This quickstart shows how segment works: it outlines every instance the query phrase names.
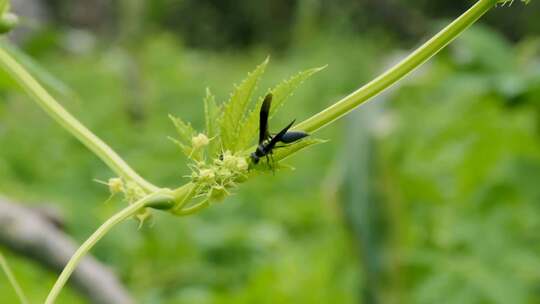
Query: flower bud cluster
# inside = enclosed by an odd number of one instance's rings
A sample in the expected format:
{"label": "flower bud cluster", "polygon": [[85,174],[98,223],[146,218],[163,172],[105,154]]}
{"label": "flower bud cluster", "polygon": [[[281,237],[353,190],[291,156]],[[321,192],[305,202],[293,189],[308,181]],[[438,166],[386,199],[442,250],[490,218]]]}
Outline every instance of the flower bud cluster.
{"label": "flower bud cluster", "polygon": [[[135,202],[145,196],[146,194],[142,188],[135,183],[130,181],[126,182],[121,178],[115,177],[108,180],[107,184],[112,195],[119,193],[123,193],[124,197],[124,200],[131,204]],[[140,227],[152,214],[148,208],[142,208],[135,216],[140,223]]]}
{"label": "flower bud cluster", "polygon": [[222,201],[226,196],[230,194],[229,190],[237,186],[237,184],[246,180],[249,166],[245,158],[245,157],[234,155],[229,151],[225,151],[217,158],[213,160],[211,164],[202,161],[194,163],[196,164],[191,167],[192,171],[191,178],[194,183],[198,185],[197,196],[206,196],[213,201]]}
{"label": "flower bud cluster", "polygon": [[208,137],[204,134],[203,133],[199,133],[199,134],[193,137],[192,138],[192,144],[193,150],[198,150],[208,145],[210,141]]}

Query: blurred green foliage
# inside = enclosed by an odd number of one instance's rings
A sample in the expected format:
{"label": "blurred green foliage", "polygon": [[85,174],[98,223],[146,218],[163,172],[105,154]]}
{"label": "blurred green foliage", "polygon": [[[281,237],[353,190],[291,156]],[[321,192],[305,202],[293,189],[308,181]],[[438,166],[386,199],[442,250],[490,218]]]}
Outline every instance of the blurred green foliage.
{"label": "blurred green foliage", "polygon": [[[540,153],[540,40],[529,34],[539,18],[522,18],[512,39],[526,37],[515,46],[491,29],[476,27],[388,96],[381,113],[374,117],[374,125],[361,130],[341,121],[317,135],[331,140],[288,160],[298,169],[260,177],[244,186],[228,200],[194,216],[180,219],[157,213],[154,224],[137,231],[136,220],[116,228],[92,251],[99,259],[114,268],[140,303],[367,303],[365,293],[382,303],[540,303],[539,207]],[[209,1],[160,1],[152,2],[150,26],[139,31],[135,40],[111,42],[98,34],[96,46],[81,52],[67,42],[65,29],[48,29],[26,41],[25,48],[51,73],[70,86],[78,98],[58,94],[64,105],[116,150],[144,176],[162,186],[178,186],[188,171],[180,151],[165,138],[175,133],[166,115],[170,113],[191,121],[193,125],[202,129],[205,88],[209,86],[221,102],[227,99],[233,82],[238,82],[270,53],[274,56],[257,93],[299,70],[328,63],[329,67],[305,83],[276,118],[278,126],[296,118],[301,121],[375,76],[406,34],[379,28],[358,35],[377,18],[362,20],[350,6],[376,5],[372,2],[330,1],[300,1],[290,9],[286,0],[264,5],[277,6],[288,23],[272,19],[272,8],[257,9],[247,5],[242,12],[226,0],[215,19],[189,8],[204,10],[216,3]],[[91,180],[111,177],[110,171],[94,156],[49,119],[2,74],[0,89],[0,194],[37,204],[49,201],[63,208],[68,232],[81,243],[99,224],[124,205],[117,200],[103,205],[108,196],[107,189]],[[30,261],[8,254],[13,269],[32,302],[42,302],[55,277]],[[421,10],[447,17],[465,9],[466,1],[414,1],[407,5],[413,16]],[[361,200],[374,200],[378,219],[368,221],[346,207]],[[342,157],[360,135],[374,138],[359,144],[360,151],[371,151],[371,158]],[[345,165],[362,173],[368,162],[371,180],[356,179],[335,168]],[[0,294],[4,303],[17,301],[5,278],[0,276]],[[355,191],[370,191],[374,195],[344,196],[339,194],[346,179]],[[85,303],[76,292],[67,289],[59,303]],[[215,46],[237,46],[234,36],[241,35],[243,51],[223,51]],[[194,13],[189,21],[175,18],[176,9]],[[321,13],[338,26],[321,26],[317,21]],[[274,54],[262,45],[289,45]],[[197,37],[205,41],[194,41],[185,22],[192,22]],[[255,12],[252,23],[237,19]],[[244,34],[238,27],[252,27],[253,36]],[[356,236],[368,228],[370,239]],[[182,30],[171,33],[175,21]],[[357,231],[349,223],[362,222]],[[515,18],[507,11],[502,19]],[[396,6],[404,1],[387,1]],[[294,43],[283,43],[294,36]],[[58,6],[71,4],[54,1]],[[376,259],[367,258],[368,250]],[[239,24],[227,25],[230,19]],[[373,276],[365,270],[379,272]]]}
{"label": "blurred green foliage", "polygon": [[540,190],[537,186],[540,175],[540,155],[538,97],[540,83],[538,43],[534,43],[535,55],[529,53],[532,41],[525,41],[514,49],[494,33],[478,27],[466,34],[447,52],[396,94],[389,113],[395,117],[394,130],[380,140],[383,191],[388,199],[386,203],[391,215],[389,220],[396,237],[392,238],[393,257],[397,267],[395,280],[407,301],[413,303],[539,303],[540,297],[537,291],[540,283],[540,273],[535,270],[540,264],[538,230],[540,226]]}
{"label": "blurred green foliage", "polygon": [[[288,46],[295,44],[307,34],[315,29],[338,28],[351,33],[364,34],[368,32],[381,31],[390,36],[413,45],[420,39],[434,32],[431,21],[435,19],[453,19],[472,5],[475,1],[465,0],[443,1],[417,0],[301,0],[288,1],[284,0],[261,1],[207,0],[156,0],[152,1],[134,0],[105,1],[99,0],[88,1],[80,0],[48,0],[44,1],[54,8],[51,13],[56,26],[69,26],[80,28],[92,29],[110,37],[121,37],[128,33],[132,35],[138,31],[152,30],[173,32],[190,46],[220,50],[243,48],[255,45],[271,46],[276,53]],[[527,7],[518,1],[509,7],[494,10],[485,18],[486,22],[512,39],[521,39],[529,33],[537,33],[540,29],[540,22],[535,17],[540,5],[537,1],[532,1]]]}

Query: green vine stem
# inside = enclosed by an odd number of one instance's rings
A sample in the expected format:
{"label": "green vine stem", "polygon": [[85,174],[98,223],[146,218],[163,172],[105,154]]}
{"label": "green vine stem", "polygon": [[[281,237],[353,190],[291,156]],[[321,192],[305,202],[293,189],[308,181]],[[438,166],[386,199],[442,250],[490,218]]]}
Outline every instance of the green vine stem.
{"label": "green vine stem", "polygon": [[173,201],[172,193],[170,191],[158,191],[148,195],[136,202],[123,209],[111,217],[98,228],[77,250],[66,265],[49,293],[45,302],[47,304],[53,304],[67,281],[81,260],[98,241],[112,229],[112,228],[126,219],[134,215],[143,208],[148,207],[154,204],[161,205],[169,203]]}
{"label": "green vine stem", "polygon": [[429,59],[435,55],[499,2],[498,0],[479,0],[475,5],[406,58],[396,65],[375,79],[331,106],[295,126],[294,129],[301,130],[312,133],[338,119],[353,110],[358,106],[385,90],[413,71]]}
{"label": "green vine stem", "polygon": [[12,57],[4,48],[0,47],[0,65],[34,100],[44,111],[80,141],[102,160],[110,168],[118,175],[128,180],[131,180],[136,183],[147,192],[156,192],[159,188],[147,181],[139,175],[110,147],[82,124],[68,112],[16,61]]}
{"label": "green vine stem", "polygon": [[174,214],[178,216],[185,216],[193,214],[209,206],[210,204],[210,198],[207,198],[202,201],[192,206],[184,208],[179,211],[171,212]]}
{"label": "green vine stem", "polygon": [[4,272],[7,276],[8,280],[14,289],[18,297],[20,302],[23,304],[27,304],[29,303],[22,289],[18,283],[5,258],[4,256],[0,251],[0,267]]}

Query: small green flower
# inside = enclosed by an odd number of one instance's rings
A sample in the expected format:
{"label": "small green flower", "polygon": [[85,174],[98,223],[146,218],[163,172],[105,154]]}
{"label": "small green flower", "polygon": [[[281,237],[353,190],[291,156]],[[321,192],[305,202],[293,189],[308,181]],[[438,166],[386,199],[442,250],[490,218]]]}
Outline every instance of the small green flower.
{"label": "small green flower", "polygon": [[130,203],[132,203],[140,199],[146,195],[146,194],[142,188],[137,184],[133,182],[129,181],[125,183],[124,190],[125,199]]}
{"label": "small green flower", "polygon": [[113,178],[111,178],[109,179],[107,184],[111,193],[111,194],[115,194],[124,192],[124,184],[122,179],[117,177]]}
{"label": "small green flower", "polygon": [[194,150],[198,150],[208,145],[210,140],[208,138],[205,134],[201,133],[197,134],[199,135],[193,137],[192,140],[192,146]]}
{"label": "small green flower", "polygon": [[210,189],[209,196],[210,200],[213,202],[222,202],[229,194],[230,196],[230,192],[223,186],[216,185]]}
{"label": "small green flower", "polygon": [[234,172],[237,171],[241,172],[243,171],[247,171],[248,167],[248,164],[245,158],[243,157],[233,155],[228,151],[223,154],[223,156],[222,165],[226,168]]}
{"label": "small green flower", "polygon": [[236,164],[236,168],[238,171],[247,172],[249,165],[245,158],[239,157],[238,156]]}
{"label": "small green flower", "polygon": [[198,175],[198,181],[204,183],[208,183],[210,184],[215,182],[215,174],[214,170],[210,169],[201,169]]}

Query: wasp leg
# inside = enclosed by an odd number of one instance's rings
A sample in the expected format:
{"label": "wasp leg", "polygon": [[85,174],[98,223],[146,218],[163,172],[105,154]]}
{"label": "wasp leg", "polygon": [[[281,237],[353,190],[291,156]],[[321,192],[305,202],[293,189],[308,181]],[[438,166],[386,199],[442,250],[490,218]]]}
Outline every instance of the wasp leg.
{"label": "wasp leg", "polygon": [[273,157],[273,153],[270,153],[270,158],[272,162],[272,170],[274,176],[275,174],[275,161]]}
{"label": "wasp leg", "polygon": [[271,169],[272,167],[270,161],[269,154],[268,154],[266,155],[265,155],[268,168]]}

